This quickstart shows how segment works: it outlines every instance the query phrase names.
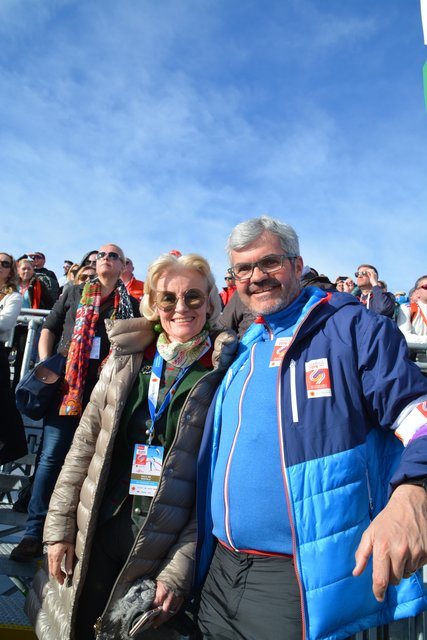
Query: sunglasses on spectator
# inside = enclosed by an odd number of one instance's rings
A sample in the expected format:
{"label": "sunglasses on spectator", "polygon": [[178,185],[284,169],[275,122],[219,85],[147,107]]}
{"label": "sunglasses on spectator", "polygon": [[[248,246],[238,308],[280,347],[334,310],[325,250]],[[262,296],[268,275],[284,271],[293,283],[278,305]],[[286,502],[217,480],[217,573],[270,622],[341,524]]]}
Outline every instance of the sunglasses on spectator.
{"label": "sunglasses on spectator", "polygon": [[234,279],[232,276],[227,276],[225,277],[224,278],[225,281],[230,281]]}
{"label": "sunglasses on spectator", "polygon": [[96,265],[96,259],[94,260],[90,260],[88,257],[85,261],[83,266],[91,266],[95,267]]}
{"label": "sunglasses on spectator", "polygon": [[87,282],[91,278],[93,274],[91,274],[83,273],[79,275],[77,279],[79,284]]}
{"label": "sunglasses on spectator", "polygon": [[28,257],[33,260],[37,260],[42,259],[44,258],[40,255],[36,254],[29,254]]}
{"label": "sunglasses on spectator", "polygon": [[105,257],[107,257],[107,258],[115,261],[119,259],[123,261],[119,254],[118,253],[113,251],[107,252],[103,251],[99,251],[96,256],[96,261],[100,260]]}
{"label": "sunglasses on spectator", "polygon": [[[420,289],[427,290],[427,283],[423,284],[418,287]],[[3,265],[4,267],[4,262]]]}
{"label": "sunglasses on spectator", "polygon": [[354,275],[355,275],[356,279],[357,278],[361,276],[367,276],[370,274],[366,271],[356,271]]}
{"label": "sunglasses on spectator", "polygon": [[258,261],[254,262],[240,263],[235,264],[232,268],[229,269],[230,274],[237,280],[241,282],[248,280],[252,277],[255,266],[264,273],[272,273],[278,271],[283,267],[284,261],[288,259],[292,261],[297,256],[288,256],[284,254],[273,254],[264,257]]}
{"label": "sunglasses on spectator", "polygon": [[2,260],[1,262],[0,260],[0,265],[4,268],[10,268],[11,266],[11,262],[6,260]]}
{"label": "sunglasses on spectator", "polygon": [[190,289],[185,292],[183,296],[177,296],[175,293],[167,291],[160,292],[156,292],[156,298],[155,298],[157,307],[166,312],[172,311],[177,306],[178,299],[182,299],[187,308],[194,310],[202,307],[206,299],[206,295],[201,291],[197,289]]}

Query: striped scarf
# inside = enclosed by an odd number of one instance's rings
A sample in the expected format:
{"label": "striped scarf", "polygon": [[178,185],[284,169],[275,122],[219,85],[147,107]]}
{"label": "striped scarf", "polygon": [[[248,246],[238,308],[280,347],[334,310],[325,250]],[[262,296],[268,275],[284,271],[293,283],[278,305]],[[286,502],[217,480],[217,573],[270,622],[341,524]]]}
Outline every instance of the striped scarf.
{"label": "striped scarf", "polygon": [[[58,415],[71,416],[80,416],[82,412],[82,401],[92,346],[100,311],[101,297],[101,284],[98,279],[85,283],[77,311],[75,323],[66,365],[63,396]],[[112,319],[132,318],[134,314],[129,295],[122,281],[119,279],[115,290],[114,305]]]}

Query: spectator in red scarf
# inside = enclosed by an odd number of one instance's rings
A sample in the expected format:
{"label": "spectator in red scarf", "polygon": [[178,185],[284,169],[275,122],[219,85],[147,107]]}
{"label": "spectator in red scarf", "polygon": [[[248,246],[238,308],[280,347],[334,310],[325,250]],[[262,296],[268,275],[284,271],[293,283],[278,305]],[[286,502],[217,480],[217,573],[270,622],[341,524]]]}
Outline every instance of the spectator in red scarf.
{"label": "spectator in red scarf", "polygon": [[18,561],[29,561],[42,554],[42,532],[51,494],[72,440],[81,415],[88,401],[92,390],[98,379],[101,367],[110,350],[110,345],[104,321],[109,318],[128,318],[140,315],[137,301],[130,297],[120,277],[125,263],[123,250],[115,244],[106,244],[96,253],[96,277],[83,284],[68,287],[57,301],[43,326],[39,343],[39,356],[42,361],[56,350],[67,356],[63,389],[57,404],[52,406],[44,418],[44,431],[40,459],[35,473],[31,497],[28,508],[28,517],[24,537],[11,554],[11,559]]}

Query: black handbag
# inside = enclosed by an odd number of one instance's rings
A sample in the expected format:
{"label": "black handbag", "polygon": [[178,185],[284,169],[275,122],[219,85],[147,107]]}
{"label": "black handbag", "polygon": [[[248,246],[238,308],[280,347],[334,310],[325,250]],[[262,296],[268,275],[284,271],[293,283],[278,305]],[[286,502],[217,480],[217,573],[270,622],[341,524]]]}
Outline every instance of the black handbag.
{"label": "black handbag", "polygon": [[66,359],[61,353],[57,353],[40,362],[31,370],[27,372],[19,382],[16,388],[16,405],[19,411],[24,415],[34,420],[40,420],[52,405],[62,385],[65,368]]}

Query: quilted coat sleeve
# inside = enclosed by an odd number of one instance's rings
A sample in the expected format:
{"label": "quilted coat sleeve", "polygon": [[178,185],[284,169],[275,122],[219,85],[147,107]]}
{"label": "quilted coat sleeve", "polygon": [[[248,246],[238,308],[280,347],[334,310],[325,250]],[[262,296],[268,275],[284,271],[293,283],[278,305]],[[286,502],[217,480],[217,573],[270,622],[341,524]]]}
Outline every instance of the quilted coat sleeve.
{"label": "quilted coat sleeve", "polygon": [[171,546],[159,570],[156,579],[167,585],[177,596],[188,597],[191,590],[193,579],[194,564],[196,540],[196,514],[194,510],[187,524],[181,532],[179,537],[175,544]]}

